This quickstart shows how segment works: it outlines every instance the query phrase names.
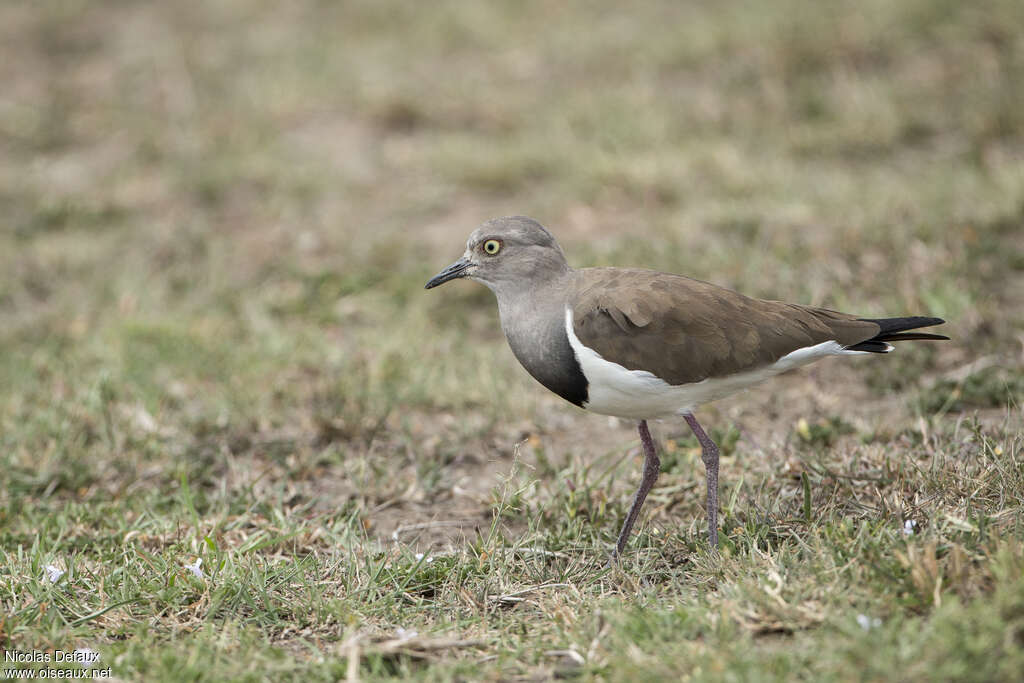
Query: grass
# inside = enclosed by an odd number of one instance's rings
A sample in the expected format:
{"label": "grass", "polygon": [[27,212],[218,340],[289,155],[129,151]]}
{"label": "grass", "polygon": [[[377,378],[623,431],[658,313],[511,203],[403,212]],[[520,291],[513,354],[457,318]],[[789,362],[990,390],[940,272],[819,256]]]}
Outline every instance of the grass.
{"label": "grass", "polygon": [[[225,2],[4,4],[0,9],[0,521],[0,639],[6,652],[94,649],[121,680],[546,680],[1016,680],[1024,666],[1024,432],[1021,418],[1024,293],[1024,45],[1020,2],[728,2],[713,4],[643,2],[627,10],[602,3]],[[698,413],[723,446],[720,553],[706,547],[700,451],[682,423],[655,425],[665,465],[622,566],[604,567],[641,466],[633,425],[584,414],[534,386],[506,349],[489,292],[465,282],[423,293],[422,282],[461,253],[466,235],[487,217],[528,213],[553,229],[575,265],[637,265],[684,273],[760,295],[869,314],[942,315],[951,343],[904,345],[893,356],[820,364]]]}

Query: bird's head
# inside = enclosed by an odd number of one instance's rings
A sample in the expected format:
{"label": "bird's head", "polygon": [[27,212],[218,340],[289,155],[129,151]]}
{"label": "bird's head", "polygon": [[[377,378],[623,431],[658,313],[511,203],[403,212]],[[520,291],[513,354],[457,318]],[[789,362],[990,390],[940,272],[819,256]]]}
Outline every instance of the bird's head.
{"label": "bird's head", "polygon": [[467,278],[483,283],[498,294],[506,288],[525,288],[566,272],[569,268],[562,250],[549,232],[536,221],[521,215],[488,220],[470,235],[464,255],[425,283],[425,288],[430,289],[454,279]]}

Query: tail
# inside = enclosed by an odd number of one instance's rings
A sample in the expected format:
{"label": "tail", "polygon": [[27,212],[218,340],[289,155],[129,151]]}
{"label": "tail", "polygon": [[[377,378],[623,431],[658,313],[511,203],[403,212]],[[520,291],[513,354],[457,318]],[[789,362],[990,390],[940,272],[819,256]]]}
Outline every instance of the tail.
{"label": "tail", "polygon": [[864,321],[877,324],[880,328],[880,332],[874,337],[850,346],[845,350],[878,353],[889,353],[894,347],[887,342],[896,341],[919,340],[949,340],[948,336],[918,332],[904,333],[904,331],[946,323],[941,318],[913,316],[907,317],[876,319],[859,319]]}

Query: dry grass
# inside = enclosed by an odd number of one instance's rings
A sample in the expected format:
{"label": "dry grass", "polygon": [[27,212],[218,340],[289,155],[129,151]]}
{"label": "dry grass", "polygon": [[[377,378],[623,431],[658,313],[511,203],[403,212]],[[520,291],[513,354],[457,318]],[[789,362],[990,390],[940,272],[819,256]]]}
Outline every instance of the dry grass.
{"label": "dry grass", "polygon": [[[0,465],[0,638],[6,650],[94,648],[123,680],[527,679],[1014,680],[1024,666],[1024,439],[1021,416],[1024,322],[1024,17],[1019,2],[643,3],[628,8],[590,3],[225,2],[4,4],[0,9]],[[820,364],[699,412],[727,447],[722,466],[722,552],[710,553],[703,541],[703,470],[684,424],[657,425],[665,466],[627,560],[611,572],[603,564],[640,471],[633,426],[581,413],[531,383],[505,348],[489,293],[466,282],[425,294],[421,283],[455,256],[477,222],[508,213],[532,214],[553,229],[575,265],[638,265],[685,273],[752,293],[874,315],[915,313],[945,316],[952,343],[906,345],[890,357]]]}

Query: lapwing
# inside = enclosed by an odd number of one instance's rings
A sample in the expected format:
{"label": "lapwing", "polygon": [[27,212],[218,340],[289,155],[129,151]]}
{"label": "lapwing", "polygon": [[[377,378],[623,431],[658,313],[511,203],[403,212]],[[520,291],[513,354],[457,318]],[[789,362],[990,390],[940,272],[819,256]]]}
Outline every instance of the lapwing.
{"label": "lapwing", "polygon": [[571,403],[594,413],[636,420],[645,458],[641,481],[617,539],[612,557],[621,556],[645,499],[659,475],[660,462],[646,421],[682,416],[699,441],[706,470],[708,537],[712,547],[718,544],[717,518],[719,449],[694,417],[695,408],[752,386],[781,373],[830,356],[890,353],[896,341],[949,339],[941,335],[910,331],[944,323],[936,317],[865,318],[817,307],[751,298],[726,288],[684,276],[641,269],[605,267],[573,269],[553,236],[540,223],[521,215],[488,220],[470,235],[463,256],[425,283],[427,290],[454,279],[467,278],[485,284],[496,296],[502,328],[514,356],[538,382]]}

